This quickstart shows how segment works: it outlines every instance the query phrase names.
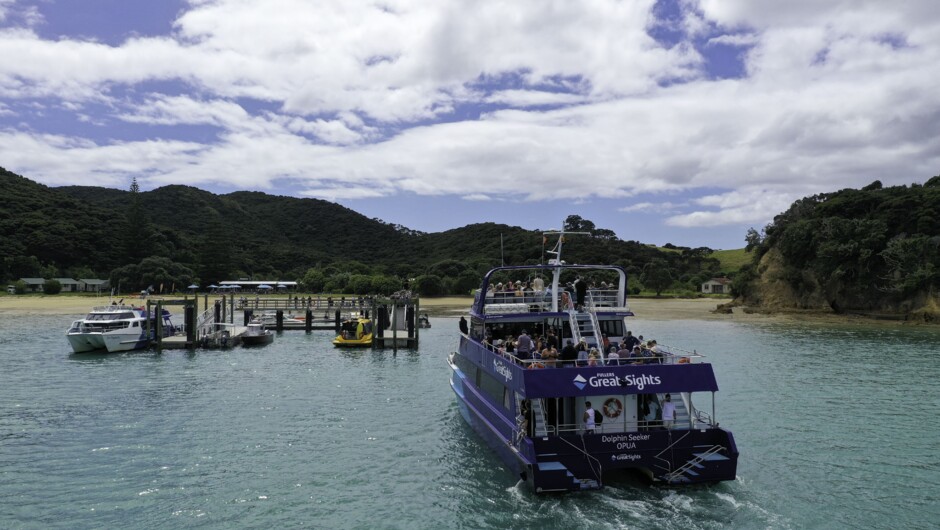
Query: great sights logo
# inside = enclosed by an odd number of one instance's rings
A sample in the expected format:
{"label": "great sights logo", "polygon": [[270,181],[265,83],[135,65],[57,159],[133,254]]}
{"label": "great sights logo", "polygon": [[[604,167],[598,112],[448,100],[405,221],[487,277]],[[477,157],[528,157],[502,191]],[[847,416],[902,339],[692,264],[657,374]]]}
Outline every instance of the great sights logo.
{"label": "great sights logo", "polygon": [[630,374],[618,379],[614,373],[599,373],[592,376],[588,380],[579,374],[574,378],[573,383],[579,390],[583,390],[588,385],[594,388],[609,387],[636,387],[637,390],[642,390],[648,385],[657,385],[661,384],[661,377],[644,374],[636,375]]}
{"label": "great sights logo", "polygon": [[575,385],[579,390],[583,390],[587,383],[587,379],[586,381],[580,374],[578,374],[573,381]]}

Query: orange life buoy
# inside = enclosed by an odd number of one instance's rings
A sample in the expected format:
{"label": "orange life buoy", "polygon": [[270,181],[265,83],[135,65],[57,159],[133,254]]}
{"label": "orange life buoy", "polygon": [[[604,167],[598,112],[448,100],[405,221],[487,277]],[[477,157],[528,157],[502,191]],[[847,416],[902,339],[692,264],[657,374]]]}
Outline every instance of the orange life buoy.
{"label": "orange life buoy", "polygon": [[621,401],[617,398],[609,398],[604,402],[602,409],[604,415],[609,418],[614,419],[618,417],[623,411],[623,406]]}
{"label": "orange life buoy", "polygon": [[537,363],[530,364],[529,369],[540,369],[545,368],[545,365],[544,364],[540,362],[535,362]]}

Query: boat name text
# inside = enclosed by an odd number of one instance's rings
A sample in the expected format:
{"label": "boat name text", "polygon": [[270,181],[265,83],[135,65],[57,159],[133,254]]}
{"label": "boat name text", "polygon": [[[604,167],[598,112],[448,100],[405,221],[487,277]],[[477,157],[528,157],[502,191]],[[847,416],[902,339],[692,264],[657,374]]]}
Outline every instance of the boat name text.
{"label": "boat name text", "polygon": [[641,456],[636,454],[621,454],[617,455],[612,455],[612,461],[628,460],[633,461],[641,459]]}
{"label": "boat name text", "polygon": [[510,368],[501,362],[494,359],[493,364],[494,371],[499,374],[502,375],[506,382],[511,381],[513,378],[512,372]]}
{"label": "boat name text", "polygon": [[643,390],[648,385],[657,385],[661,384],[661,377],[643,374],[637,376],[630,374],[618,379],[614,373],[601,373],[591,377],[588,381],[588,385],[595,388],[604,387],[618,387],[622,386],[635,387],[639,390]]}

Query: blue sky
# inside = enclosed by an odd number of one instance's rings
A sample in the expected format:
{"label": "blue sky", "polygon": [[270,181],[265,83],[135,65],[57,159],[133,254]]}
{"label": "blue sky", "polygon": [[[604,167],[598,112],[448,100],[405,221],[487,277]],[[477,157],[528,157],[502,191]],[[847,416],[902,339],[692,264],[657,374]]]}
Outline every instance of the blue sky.
{"label": "blue sky", "polygon": [[627,239],[659,244],[740,248],[748,226],[760,228],[799,197],[881,181],[886,185],[921,183],[940,172],[940,11],[928,1],[764,0],[405,1],[213,0],[0,0],[0,166],[47,185],[95,185],[126,189],[135,176],[144,191],[168,184],[186,184],[219,193],[241,190],[332,200],[365,215],[430,233],[488,220],[533,229],[555,228],[574,213]]}

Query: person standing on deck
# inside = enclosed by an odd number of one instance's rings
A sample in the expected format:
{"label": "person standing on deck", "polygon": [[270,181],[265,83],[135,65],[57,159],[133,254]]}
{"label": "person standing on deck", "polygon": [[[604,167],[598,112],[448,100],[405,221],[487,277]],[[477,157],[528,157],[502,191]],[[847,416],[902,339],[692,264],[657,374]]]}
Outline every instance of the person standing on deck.
{"label": "person standing on deck", "polygon": [[560,354],[560,358],[562,362],[562,366],[567,367],[571,367],[575,366],[575,362],[577,358],[578,354],[577,350],[576,350],[572,340],[568,338],[566,345],[562,349]]}
{"label": "person standing on deck", "polygon": [[590,401],[585,402],[586,409],[583,415],[583,420],[585,427],[585,434],[595,434],[595,412]]}
{"label": "person standing on deck", "polygon": [[516,338],[516,350],[517,356],[521,359],[529,359],[531,356],[531,352],[533,348],[533,343],[531,338],[527,334],[526,330],[522,330],[521,334]]}
{"label": "person standing on deck", "polygon": [[537,296],[541,296],[544,291],[544,280],[539,276],[537,276],[532,280],[531,285],[533,290]]}
{"label": "person standing on deck", "polygon": [[587,287],[587,283],[579,276],[577,276],[574,285],[576,296],[576,309],[579,311],[583,310],[585,299]]}
{"label": "person standing on deck", "polygon": [[665,394],[665,400],[662,406],[662,415],[663,425],[665,429],[672,429],[675,423],[676,412],[675,405],[671,400],[670,394]]}

